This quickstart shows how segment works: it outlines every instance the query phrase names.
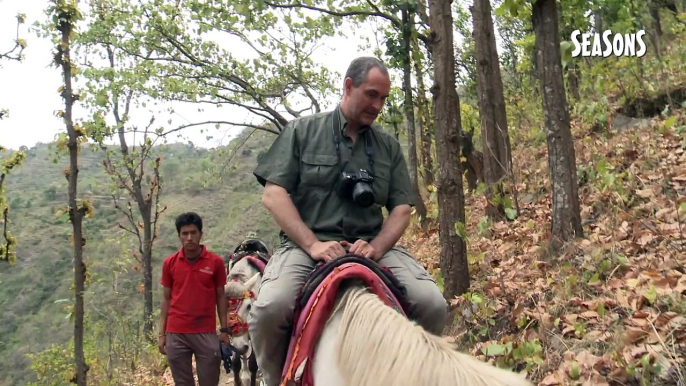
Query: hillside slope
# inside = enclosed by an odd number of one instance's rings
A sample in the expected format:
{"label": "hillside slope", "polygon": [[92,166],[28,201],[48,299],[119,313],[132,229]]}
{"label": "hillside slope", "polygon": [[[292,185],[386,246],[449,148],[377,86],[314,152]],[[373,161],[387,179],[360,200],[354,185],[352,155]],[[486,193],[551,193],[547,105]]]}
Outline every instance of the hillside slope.
{"label": "hillside slope", "polygon": [[[26,162],[7,179],[7,193],[11,200],[11,230],[18,240],[17,252],[18,260],[16,266],[0,265],[0,367],[0,386],[22,385],[36,378],[26,354],[41,352],[53,344],[67,342],[73,333],[73,327],[67,317],[73,296],[69,286],[73,280],[70,239],[71,226],[66,215],[56,216],[57,211],[67,206],[67,185],[63,173],[68,161],[64,158],[53,164],[53,145],[38,145],[28,151]],[[177,144],[165,145],[156,149],[163,159],[161,169],[163,185],[160,203],[169,207],[160,220],[160,238],[155,243],[153,261],[153,280],[155,284],[155,310],[159,301],[158,281],[162,259],[177,250],[179,245],[174,226],[174,217],[183,211],[196,211],[204,218],[204,241],[210,249],[224,256],[251,232],[273,245],[278,241],[278,229],[260,203],[261,187],[252,175],[257,158],[275,138],[273,134],[256,132],[227,165],[232,150],[249,132],[245,132],[225,148],[210,150]],[[87,261],[91,284],[86,295],[90,321],[118,319],[137,331],[142,311],[142,294],[138,291],[142,281],[137,262],[132,255],[138,244],[116,224],[127,221],[114,207],[110,193],[112,185],[102,166],[103,153],[84,149],[80,158],[79,191],[81,197],[91,200],[95,208],[95,217],[85,220],[86,244],[84,255]]]}
{"label": "hillside slope", "polygon": [[[491,224],[484,215],[485,199],[476,195],[467,198],[467,221],[471,284],[470,292],[454,300],[454,321],[448,332],[464,350],[494,363],[520,371],[527,370],[538,385],[675,385],[686,380],[686,141],[686,109],[682,108],[671,117],[632,119],[617,114],[609,123],[614,129],[598,133],[589,127],[575,126],[574,130],[585,238],[569,245],[562,257],[552,258],[546,249],[550,226],[550,193],[545,143],[521,145],[514,153],[514,162],[523,182],[518,185],[521,213],[516,221]],[[439,247],[437,228],[424,235],[415,227],[402,240],[430,270],[438,268]]]}

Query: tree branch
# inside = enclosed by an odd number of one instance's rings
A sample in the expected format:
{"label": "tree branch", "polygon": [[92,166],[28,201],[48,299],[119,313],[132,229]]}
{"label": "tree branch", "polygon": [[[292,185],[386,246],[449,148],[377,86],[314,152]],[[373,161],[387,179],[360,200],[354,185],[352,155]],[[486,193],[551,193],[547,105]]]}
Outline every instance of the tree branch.
{"label": "tree branch", "polygon": [[151,205],[154,203],[155,212],[153,216],[152,225],[152,231],[151,244],[157,239],[158,233],[158,226],[157,226],[160,215],[167,209],[167,206],[164,206],[161,211],[159,208],[159,196],[161,189],[161,181],[159,169],[162,157],[158,156],[155,161],[155,165],[153,169],[153,179],[151,182],[151,187],[149,196]]}
{"label": "tree branch", "polygon": [[120,172],[113,165],[109,155],[107,155],[105,160],[103,160],[103,164],[107,172],[112,178],[116,184],[118,181],[117,187],[120,189],[126,189],[133,197],[134,193],[133,188],[128,184]]}
{"label": "tree branch", "polygon": [[[21,15],[17,15],[17,24],[16,31],[15,46],[8,51],[0,54],[0,59],[5,59],[18,61],[22,61],[22,54],[24,49],[26,45],[23,40],[19,38],[20,34],[19,33],[20,26],[24,21],[24,15],[20,14]],[[15,53],[18,48],[19,51]]]}
{"label": "tree branch", "polygon": [[[9,216],[9,202],[3,211],[3,237],[5,241],[4,254],[3,256],[0,256],[0,260],[5,261],[10,261],[10,250],[11,246],[9,234],[8,230]],[[0,195],[3,191],[3,186],[6,175],[4,172],[0,176]]]}
{"label": "tree branch", "polygon": [[425,1],[427,0],[417,0],[417,8],[418,14],[422,23],[423,23],[427,26],[430,26],[429,18],[428,16],[426,4]]}
{"label": "tree branch", "polygon": [[127,201],[127,207],[128,211],[121,207],[120,203],[116,196],[117,195],[112,194],[111,196],[115,204],[115,208],[119,210],[123,214],[126,216],[129,222],[132,226],[133,230],[126,227],[120,223],[118,224],[119,228],[128,232],[136,236],[139,242],[139,247],[143,244],[139,230],[138,226],[134,218],[130,201]]}
{"label": "tree branch", "polygon": [[[394,25],[399,28],[401,27],[401,23],[397,18],[379,11],[377,7],[373,7],[377,9],[377,12],[363,11],[352,11],[348,10],[338,11],[330,10],[312,6],[309,6],[301,3],[283,4],[277,4],[267,1],[263,3],[275,8],[302,8],[316,11],[338,17],[361,16],[371,16],[384,18],[389,21]],[[368,3],[372,3],[368,0]]]}
{"label": "tree branch", "polygon": [[278,135],[279,131],[263,126],[259,126],[251,124],[243,123],[237,123],[226,121],[206,121],[204,122],[194,123],[180,126],[174,129],[172,129],[159,135],[160,136],[165,136],[172,133],[177,132],[190,127],[198,126],[206,124],[223,124],[235,126],[249,127],[252,128],[262,130]]}
{"label": "tree branch", "polygon": [[253,131],[244,138],[236,147],[229,158],[228,159],[224,164],[221,169],[219,175],[222,176],[226,168],[230,163],[233,158],[238,151],[247,141],[255,132],[258,129],[253,129]]}
{"label": "tree branch", "polygon": [[[402,27],[402,23],[398,18],[392,15],[382,12],[378,6],[371,2],[371,0],[367,0],[367,2],[374,11],[363,11],[341,10],[332,10],[306,5],[301,3],[283,4],[277,4],[267,1],[263,3],[275,8],[302,8],[320,12],[334,16],[341,17],[359,16],[378,17],[390,21],[394,27],[401,31]],[[424,42],[427,46],[431,44],[432,40],[429,36],[417,32],[417,37]],[[428,25],[428,16],[426,16],[426,11],[424,7],[424,15],[426,18],[426,22],[422,16],[422,20]],[[423,0],[419,0],[420,4]]]}

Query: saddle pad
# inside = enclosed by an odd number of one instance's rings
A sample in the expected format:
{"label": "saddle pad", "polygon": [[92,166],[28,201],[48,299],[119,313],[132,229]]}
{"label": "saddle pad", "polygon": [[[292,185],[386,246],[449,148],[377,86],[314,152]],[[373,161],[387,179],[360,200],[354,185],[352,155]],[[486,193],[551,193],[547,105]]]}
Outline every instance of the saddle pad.
{"label": "saddle pad", "polygon": [[309,298],[305,307],[295,314],[296,325],[293,329],[287,357],[282,376],[282,385],[313,386],[311,370],[312,357],[319,337],[326,322],[330,316],[333,309],[341,282],[348,279],[361,279],[370,290],[374,293],[387,305],[405,316],[406,315],[399,301],[381,278],[367,266],[356,263],[345,263],[334,268],[324,279]]}
{"label": "saddle pad", "polygon": [[315,269],[309,276],[306,282],[301,289],[297,301],[296,310],[305,306],[308,302],[314,291],[329,274],[337,267],[349,263],[354,263],[362,265],[368,268],[372,271],[381,279],[407,312],[406,289],[392,273],[389,268],[385,267],[374,261],[354,254],[349,253],[341,257],[333,260],[328,263],[318,265]]}
{"label": "saddle pad", "polygon": [[243,253],[234,255],[231,256],[231,263],[230,267],[234,265],[239,261],[243,259],[247,259],[250,265],[251,265],[256,269],[262,274],[264,274],[265,267],[268,262],[267,258],[258,252],[252,252],[247,254]]}

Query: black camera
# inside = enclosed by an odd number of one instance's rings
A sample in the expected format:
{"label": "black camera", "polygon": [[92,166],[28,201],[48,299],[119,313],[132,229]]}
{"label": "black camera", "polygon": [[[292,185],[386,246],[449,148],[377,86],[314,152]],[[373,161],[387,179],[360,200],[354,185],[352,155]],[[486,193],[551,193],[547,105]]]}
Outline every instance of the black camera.
{"label": "black camera", "polygon": [[361,168],[359,171],[353,172],[342,172],[339,181],[339,194],[344,198],[351,197],[356,204],[362,207],[368,207],[374,204],[375,198],[373,191],[370,185],[373,183],[374,177],[367,171]]}

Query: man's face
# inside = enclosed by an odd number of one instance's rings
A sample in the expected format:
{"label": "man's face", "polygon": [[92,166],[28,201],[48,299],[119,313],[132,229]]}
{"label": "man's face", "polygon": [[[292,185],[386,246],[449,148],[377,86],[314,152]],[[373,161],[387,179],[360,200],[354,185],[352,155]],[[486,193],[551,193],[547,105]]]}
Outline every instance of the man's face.
{"label": "man's face", "polygon": [[367,75],[367,78],[358,87],[354,87],[352,79],[347,78],[345,82],[346,93],[349,97],[349,107],[353,117],[357,120],[360,125],[371,125],[375,120],[382,110],[390,91],[391,86],[390,77],[377,68],[373,68]]}
{"label": "man's face", "polygon": [[191,251],[197,250],[200,246],[200,241],[202,234],[196,225],[186,225],[181,227],[179,233],[179,237],[182,243],[182,245],[186,250]]}

